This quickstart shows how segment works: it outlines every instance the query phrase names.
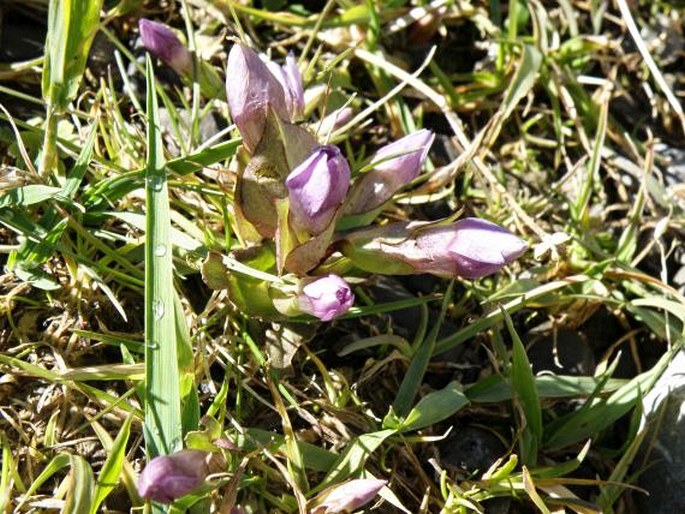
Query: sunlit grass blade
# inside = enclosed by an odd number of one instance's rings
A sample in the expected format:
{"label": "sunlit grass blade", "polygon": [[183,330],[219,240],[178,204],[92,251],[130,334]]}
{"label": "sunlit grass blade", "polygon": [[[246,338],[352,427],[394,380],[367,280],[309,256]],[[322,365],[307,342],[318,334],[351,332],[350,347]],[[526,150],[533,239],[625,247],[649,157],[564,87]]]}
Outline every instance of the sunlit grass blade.
{"label": "sunlit grass blade", "polygon": [[84,70],[92,41],[97,31],[102,4],[102,0],[51,0],[49,5],[48,20],[48,29],[45,46],[46,50],[43,68],[42,85],[42,92],[47,105],[46,123],[40,171],[46,177],[56,167],[57,153],[57,123],[59,118],[66,110],[70,102],[75,98]]}
{"label": "sunlit grass blade", "polygon": [[169,202],[166,173],[161,137],[154,76],[151,61],[148,56],[147,63],[147,110],[148,150],[145,187],[146,197],[145,274],[145,353],[146,375],[145,426],[146,449],[148,457],[170,453],[181,448],[182,438],[178,364],[173,281],[172,254],[170,235]]}
{"label": "sunlit grass blade", "polygon": [[112,443],[109,449],[107,458],[100,471],[96,484],[90,509],[89,513],[94,514],[98,511],[99,506],[119,482],[126,454],[126,449],[129,439],[131,423],[133,416],[129,415],[122,425],[115,439]]}
{"label": "sunlit grass blade", "polygon": [[69,461],[71,468],[68,478],[70,486],[67,491],[64,507],[62,511],[65,514],[83,514],[89,511],[92,504],[92,500],[94,488],[94,480],[92,468],[85,458],[79,455],[69,455]]}

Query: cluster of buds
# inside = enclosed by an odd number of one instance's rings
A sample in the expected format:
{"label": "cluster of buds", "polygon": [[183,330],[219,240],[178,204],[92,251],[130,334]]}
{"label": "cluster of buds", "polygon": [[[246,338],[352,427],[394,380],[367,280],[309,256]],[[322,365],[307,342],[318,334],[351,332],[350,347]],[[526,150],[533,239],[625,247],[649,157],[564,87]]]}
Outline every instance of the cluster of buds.
{"label": "cluster of buds", "polygon": [[[286,300],[277,292],[272,311],[289,314],[309,313],[326,322],[344,313],[353,304],[354,296],[342,278],[332,275],[321,277],[326,259],[338,249],[357,267],[368,272],[387,274],[429,273],[447,277],[479,278],[495,272],[521,255],[527,247],[524,242],[503,228],[479,219],[467,219],[447,224],[399,223],[370,228],[366,227],[395,195],[419,176],[435,135],[426,129],[416,131],[378,150],[354,180],[348,161],[337,146],[320,143],[313,132],[299,124],[305,113],[303,79],[294,56],[290,53],[281,66],[238,42],[230,50],[227,63],[226,95],[232,118],[242,138],[243,146],[236,183],[234,209],[238,233],[244,241],[273,247],[274,262],[260,269],[293,278]],[[139,24],[142,44],[183,77],[192,76],[194,57],[170,29],[162,24],[142,19]],[[350,117],[352,111],[347,107],[321,121],[322,134],[327,135],[335,124]],[[338,228],[361,226],[359,230],[345,233]]]}
{"label": "cluster of buds", "polygon": [[[391,274],[429,273],[446,277],[460,276],[473,279],[492,274],[521,255],[527,247],[523,241],[498,225],[476,218],[441,224],[412,222],[366,227],[396,194],[419,177],[434,138],[432,131],[421,129],[389,144],[377,151],[355,178],[343,153],[337,146],[320,143],[311,131],[299,124],[304,112],[303,78],[291,53],[282,67],[244,45],[236,42],[229,53],[226,86],[228,102],[233,120],[244,141],[236,184],[234,209],[238,232],[244,241],[273,248],[272,268],[260,269],[293,278],[293,287],[280,288],[275,294],[268,288],[275,311],[288,316],[307,313],[325,321],[338,317],[353,305],[354,296],[343,278],[326,273],[326,260],[338,250],[356,267],[372,273]],[[347,108],[335,115],[350,118]],[[359,227],[346,233],[340,227]]]}
{"label": "cluster of buds", "polygon": [[[212,473],[220,473],[225,466],[225,462],[220,454],[200,450],[184,449],[171,454],[158,456],[150,460],[139,476],[136,485],[138,493],[142,499],[168,505],[185,496],[197,492],[205,484]],[[327,488],[311,500],[312,514],[336,514],[354,511],[371,501],[388,482],[384,480],[374,479],[353,479]],[[241,506],[233,506],[231,513],[239,514],[245,512]]]}

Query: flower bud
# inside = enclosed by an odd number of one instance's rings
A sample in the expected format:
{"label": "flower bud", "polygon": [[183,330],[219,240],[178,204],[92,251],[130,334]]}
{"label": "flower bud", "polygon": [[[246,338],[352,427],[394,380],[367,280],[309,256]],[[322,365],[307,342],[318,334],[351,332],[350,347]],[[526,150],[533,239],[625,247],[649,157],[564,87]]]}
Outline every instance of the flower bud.
{"label": "flower bud", "polygon": [[139,30],[142,43],[146,50],[158,58],[173,69],[180,75],[186,75],[191,73],[192,69],[192,57],[190,52],[183,44],[169,27],[164,24],[142,18],[139,21]]}
{"label": "flower bud", "polygon": [[269,109],[273,110],[281,120],[290,120],[290,114],[287,107],[283,87],[255,51],[241,44],[234,44],[229,53],[227,67],[226,85],[228,102],[232,117],[243,139],[243,143],[247,149],[251,153],[255,150],[264,132]]}
{"label": "flower bud", "polygon": [[289,113],[289,117],[287,121],[293,121],[301,119],[303,115],[305,105],[303,84],[303,80],[295,58],[293,54],[289,53],[286,58],[284,66],[280,66],[272,61],[267,61],[267,65],[269,69],[281,85],[284,93],[285,103],[287,109]]}
{"label": "flower bud", "polygon": [[288,192],[290,215],[290,221],[295,231],[299,232],[303,231],[312,234],[322,233],[332,221],[348,190],[351,174],[349,165],[339,149],[333,145],[326,145],[314,149],[310,156],[289,174],[285,182]]}
{"label": "flower bud", "polygon": [[355,297],[350,287],[343,279],[336,275],[330,274],[330,275],[318,278],[305,284],[298,295],[299,309],[303,312],[313,315],[323,321],[329,321],[344,314],[351,308],[354,303]]}
{"label": "flower bud", "polygon": [[374,169],[364,174],[354,187],[348,204],[347,211],[352,214],[367,212],[381,205],[391,198],[398,190],[413,180],[420,174],[421,168],[434,139],[434,134],[426,129],[422,129],[383,147],[375,154],[369,166]]}
{"label": "flower bud", "polygon": [[352,512],[369,503],[387,483],[387,481],[376,479],[353,479],[325,490],[320,496],[323,501],[312,510],[312,514],[334,514]]}
{"label": "flower bud", "polygon": [[212,457],[210,452],[195,450],[182,450],[170,455],[164,455],[153,458],[147,465],[139,476],[137,483],[138,492],[143,499],[150,500],[165,504],[171,504],[178,498],[190,493],[200,485],[210,473],[209,462]]}
{"label": "flower bud", "polygon": [[350,107],[342,107],[329,114],[314,126],[320,137],[326,138],[333,132],[347,124],[353,118],[354,110]]}
{"label": "flower bud", "polygon": [[437,225],[429,223],[397,223],[351,233],[342,242],[342,251],[357,266],[367,271],[384,274],[404,274],[429,273],[444,277],[460,276],[471,279],[480,278],[494,273],[523,254],[528,246],[525,242],[507,230],[493,223],[477,218],[467,218],[447,225]]}

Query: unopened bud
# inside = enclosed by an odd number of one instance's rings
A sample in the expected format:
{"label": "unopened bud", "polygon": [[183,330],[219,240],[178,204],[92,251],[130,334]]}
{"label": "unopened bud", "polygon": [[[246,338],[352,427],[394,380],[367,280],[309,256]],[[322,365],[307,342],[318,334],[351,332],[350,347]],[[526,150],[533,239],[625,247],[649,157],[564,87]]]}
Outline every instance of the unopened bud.
{"label": "unopened bud", "polygon": [[146,50],[158,58],[173,69],[180,75],[186,75],[191,73],[192,69],[192,57],[190,52],[171,29],[167,25],[143,18],[139,19],[139,30],[142,43]]}

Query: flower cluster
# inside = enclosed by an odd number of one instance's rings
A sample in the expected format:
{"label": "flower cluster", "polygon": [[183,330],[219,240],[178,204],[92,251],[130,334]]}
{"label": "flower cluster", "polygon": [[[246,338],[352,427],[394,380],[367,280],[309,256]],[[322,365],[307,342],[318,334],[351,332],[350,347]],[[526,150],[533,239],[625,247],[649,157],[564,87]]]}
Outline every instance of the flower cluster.
{"label": "flower cluster", "polygon": [[[521,255],[528,247],[523,241],[502,227],[481,219],[469,218],[454,222],[434,223],[404,222],[378,226],[370,224],[396,194],[419,178],[434,138],[432,131],[420,129],[379,149],[355,176],[344,154],[337,146],[321,141],[302,122],[306,113],[303,79],[294,56],[290,53],[282,66],[240,43],[235,43],[229,52],[226,77],[226,95],[232,119],[242,138],[243,149],[239,164],[233,206],[237,231],[244,243],[269,249],[273,258],[261,258],[245,263],[260,270],[281,275],[289,286],[275,285],[264,287],[230,279],[227,286],[234,300],[243,309],[263,316],[271,312],[286,316],[308,313],[326,322],[343,314],[353,305],[354,296],[349,285],[340,277],[329,272],[331,262],[340,262],[340,251],[349,265],[370,273],[393,274],[429,273],[444,277],[480,278],[494,273]],[[180,74],[188,73],[192,60],[188,51],[167,27],[141,19],[140,29],[143,45]],[[346,106],[320,122],[318,133],[326,137],[336,126],[350,119],[352,110]],[[250,302],[261,294],[270,296],[253,301],[259,308],[250,309]]]}
{"label": "flower cluster", "polygon": [[[273,244],[275,256],[274,268],[279,274],[294,277],[299,284],[295,293],[274,299],[276,310],[283,314],[310,313],[325,322],[347,312],[355,299],[343,278],[325,272],[327,261],[338,250],[357,268],[373,273],[392,274],[427,273],[448,277],[460,276],[473,279],[492,274],[521,255],[528,246],[504,228],[484,220],[472,218],[445,224],[397,223],[382,226],[358,227],[370,224],[392,197],[420,176],[434,137],[431,131],[424,129],[412,133],[379,149],[355,178],[343,153],[337,146],[319,143],[311,132],[297,123],[305,112],[303,81],[293,55],[289,55],[281,67],[242,44],[235,44],[229,54],[226,86],[231,115],[242,137],[246,164],[239,169],[234,206],[239,231],[245,240],[251,240],[256,244]],[[323,123],[335,124],[339,116],[350,118],[348,109]],[[355,226],[358,230],[344,231],[339,227]]]}

